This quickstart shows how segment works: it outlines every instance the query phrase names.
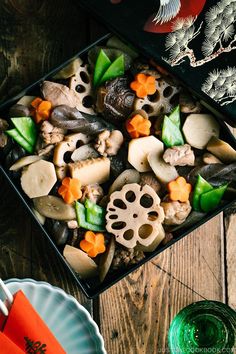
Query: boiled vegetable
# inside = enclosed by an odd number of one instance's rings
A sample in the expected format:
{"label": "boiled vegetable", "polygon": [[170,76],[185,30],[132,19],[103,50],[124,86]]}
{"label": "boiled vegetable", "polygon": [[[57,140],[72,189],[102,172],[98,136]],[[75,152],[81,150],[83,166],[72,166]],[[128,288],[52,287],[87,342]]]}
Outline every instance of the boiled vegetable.
{"label": "boiled vegetable", "polygon": [[129,142],[128,155],[128,160],[129,162],[137,171],[142,172],[146,172],[151,170],[151,168],[148,159],[148,155],[149,153],[153,153],[155,155],[162,154],[164,149],[163,144],[162,142],[153,136],[148,136],[150,137],[145,137],[134,139],[133,139]]}
{"label": "boiled vegetable", "polygon": [[52,105],[50,101],[42,100],[42,99],[37,97],[32,103],[31,101],[31,105],[34,109],[34,111],[33,113],[35,122],[38,124],[42,121],[45,120],[49,119],[51,113]]}
{"label": "boiled vegetable", "polygon": [[20,117],[16,118],[11,118],[11,120],[13,124],[17,130],[28,143],[32,146],[34,146],[36,142],[37,138],[37,131],[36,126],[32,118],[28,117]]}
{"label": "boiled vegetable", "polygon": [[223,162],[226,163],[230,163],[236,161],[236,150],[231,147],[228,143],[216,137],[212,137],[208,143],[206,149],[209,151]]}
{"label": "boiled vegetable", "polygon": [[48,218],[67,221],[68,220],[75,220],[76,218],[76,214],[75,210],[73,206],[65,203],[62,199],[55,196],[50,195],[42,197],[36,198],[33,199],[34,207],[40,214]]}
{"label": "boiled vegetable", "polygon": [[169,118],[172,122],[173,123],[174,123],[179,129],[181,125],[180,114],[180,107],[179,105],[175,107],[169,116]]}
{"label": "boiled vegetable", "polygon": [[5,131],[5,133],[15,140],[20,146],[24,148],[27,152],[32,153],[33,153],[34,149],[34,147],[26,141],[23,137],[18,131],[17,129],[13,129]]}
{"label": "boiled vegetable", "polygon": [[151,123],[150,121],[139,114],[136,114],[136,115],[126,121],[126,128],[131,138],[136,138],[149,136],[150,134]]}
{"label": "boiled vegetable", "polygon": [[105,231],[104,223],[103,225],[97,225],[90,223],[86,220],[86,209],[84,205],[78,202],[75,203],[75,208],[76,212],[77,220],[79,226],[91,231],[101,231],[101,232]]}
{"label": "boiled vegetable", "polygon": [[110,187],[109,192],[109,194],[111,194],[115,191],[117,191],[121,190],[124,185],[134,183],[139,183],[140,181],[140,174],[137,170],[133,169],[128,169],[126,170],[125,170],[118,176]]}
{"label": "boiled vegetable", "polygon": [[14,171],[16,171],[22,168],[35,162],[42,159],[41,158],[41,157],[37,155],[29,155],[31,156],[26,156],[21,158],[9,168],[9,170]]}
{"label": "boiled vegetable", "polygon": [[22,172],[21,181],[21,186],[24,191],[30,198],[34,198],[48,195],[50,191],[56,182],[57,180],[54,164],[50,162],[42,160],[40,160],[25,168]]}
{"label": "boiled vegetable", "polygon": [[110,173],[110,160],[106,157],[102,157],[100,158],[90,159],[82,161],[78,161],[74,163],[69,163],[68,165],[70,173],[72,178],[76,178],[80,180],[82,186],[83,186],[96,183],[100,184],[105,183],[108,179],[109,181]]}
{"label": "boiled vegetable", "polygon": [[62,197],[67,204],[71,204],[82,197],[81,184],[79,180],[74,178],[66,177],[62,180],[62,183],[58,190],[58,194]]}
{"label": "boiled vegetable", "polygon": [[99,153],[95,150],[92,144],[87,144],[80,147],[73,151],[72,155],[71,156],[71,160],[75,162],[84,160],[92,158],[95,158],[99,157]]}
{"label": "boiled vegetable", "polygon": [[153,95],[156,91],[156,81],[154,76],[146,75],[143,73],[138,73],[135,77],[135,79],[132,83],[131,81],[130,87],[132,90],[136,92],[136,96],[139,98],[143,98],[149,95]]}
{"label": "boiled vegetable", "polygon": [[200,202],[200,198],[202,194],[207,192],[213,189],[213,188],[209,182],[208,182],[199,174],[197,178],[197,181],[194,188],[193,197],[192,201],[193,209],[196,211],[201,211]]}
{"label": "boiled vegetable", "polygon": [[173,201],[179,201],[183,203],[188,201],[192,188],[191,184],[187,183],[186,179],[184,177],[180,176],[181,177],[178,177],[174,180],[168,183],[167,187],[169,192],[169,198]]}
{"label": "boiled vegetable", "polygon": [[162,140],[167,147],[177,146],[182,145],[184,145],[184,140],[181,132],[177,124],[173,123],[173,121],[167,116],[165,116],[164,119],[162,129]]}
{"label": "boiled vegetable", "polygon": [[100,85],[106,81],[114,79],[120,76],[124,75],[125,70],[124,63],[124,55],[122,54],[110,65],[102,76],[100,80],[99,85]]}
{"label": "boiled vegetable", "polygon": [[210,114],[190,114],[186,119],[183,128],[183,132],[186,140],[189,145],[198,149],[204,149],[209,141],[213,137],[211,136],[219,137],[219,125],[215,118]]}
{"label": "boiled vegetable", "polygon": [[102,254],[100,259],[99,266],[99,276],[101,283],[104,280],[111,266],[113,258],[114,258],[116,244],[115,246],[115,240],[113,236],[112,235],[109,243],[106,249],[106,252]]}
{"label": "boiled vegetable", "polygon": [[105,238],[103,234],[104,233],[95,233],[91,231],[87,231],[84,236],[84,238],[80,243],[80,248],[88,254],[91,258],[95,258],[98,254],[104,253],[106,251],[105,242]]}
{"label": "boiled vegetable", "polygon": [[105,209],[88,199],[86,199],[85,204],[84,203],[86,210],[86,220],[94,225],[103,226],[105,226]]}
{"label": "boiled vegetable", "polygon": [[167,183],[171,181],[176,179],[178,177],[178,173],[175,167],[170,165],[170,164],[165,163],[165,162],[162,157],[162,152],[157,153],[155,152],[150,152],[147,157],[149,163],[151,167],[151,168],[159,181],[163,183]]}
{"label": "boiled vegetable", "polygon": [[202,194],[200,197],[200,206],[203,212],[208,212],[214,209],[219,205],[224,194],[226,190],[228,185],[227,184],[216,188],[215,188],[207,192]]}
{"label": "boiled vegetable", "polygon": [[97,58],[95,65],[94,72],[93,83],[94,87],[98,86],[99,83],[102,77],[108,68],[111,64],[111,61],[103,50],[101,49]]}
{"label": "boiled vegetable", "polygon": [[64,249],[63,254],[65,258],[70,265],[81,277],[85,279],[93,277],[97,275],[97,271],[98,267],[96,263],[84,252],[76,248],[69,245],[66,245]]}

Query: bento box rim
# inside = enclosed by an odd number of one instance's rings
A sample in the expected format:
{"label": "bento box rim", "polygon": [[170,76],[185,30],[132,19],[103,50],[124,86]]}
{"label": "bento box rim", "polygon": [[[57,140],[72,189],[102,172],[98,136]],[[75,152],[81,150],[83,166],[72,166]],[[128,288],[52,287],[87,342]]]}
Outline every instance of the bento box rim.
{"label": "bento box rim", "polygon": [[[225,209],[231,206],[235,202],[233,201],[221,206],[201,219],[197,224],[192,226],[181,234],[177,238],[173,239],[160,249],[158,249],[149,255],[147,255],[144,259],[118,275],[115,279],[104,285],[97,286],[95,290],[86,285],[86,280],[84,283],[72,269],[67,262],[49,234],[36,217],[28,203],[26,198],[20,189],[16,186],[6,170],[0,164],[0,171],[11,187],[16,193],[23,204],[28,211],[30,215],[39,227],[46,238],[55,251],[57,255],[69,271],[85,295],[90,299],[94,299],[99,295],[144,264],[165,250],[214,217]],[[74,56],[63,63],[24,89],[18,94],[13,97],[8,99],[0,105],[0,112],[15,102],[24,95],[42,83],[46,78],[50,77],[63,68],[73,60],[89,51],[94,46],[106,40],[112,36],[111,32],[101,37],[75,54]],[[234,141],[236,148],[236,139],[224,122],[219,119],[218,122],[225,130],[231,140]]]}
{"label": "bento box rim", "polygon": [[[128,39],[121,35],[118,29],[109,21],[107,17],[105,18],[100,14],[95,11],[95,9],[89,6],[85,5],[84,1],[76,1],[77,5],[83,9],[96,20],[97,20],[108,28],[111,33],[114,34],[122,40],[130,43],[133,47],[138,49],[138,52],[143,54],[145,56],[150,58],[150,54],[140,43],[135,41],[131,35]],[[236,113],[234,118],[229,117],[220,104],[219,104],[202,91],[198,92],[191,88],[185,83],[176,71],[173,75],[178,79],[182,86],[187,88],[192,93],[201,100],[201,103],[205,104],[207,101],[207,108],[211,110],[215,114],[225,122],[231,126],[236,128]],[[162,66],[165,70],[172,74],[171,68],[166,61],[162,60],[162,61],[158,58],[152,55],[151,54],[152,59],[156,60],[158,65]]]}

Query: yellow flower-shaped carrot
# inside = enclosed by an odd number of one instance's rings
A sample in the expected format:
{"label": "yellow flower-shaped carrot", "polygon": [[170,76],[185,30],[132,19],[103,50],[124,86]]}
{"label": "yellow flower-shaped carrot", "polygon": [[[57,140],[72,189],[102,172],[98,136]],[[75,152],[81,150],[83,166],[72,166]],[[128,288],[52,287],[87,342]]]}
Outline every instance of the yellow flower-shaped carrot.
{"label": "yellow flower-shaped carrot", "polygon": [[148,75],[143,74],[145,73],[140,73],[135,76],[135,80],[130,84],[131,89],[136,92],[136,96],[140,98],[143,98],[147,96],[148,95],[153,95],[156,91],[156,86],[155,77]]}
{"label": "yellow flower-shaped carrot", "polygon": [[105,244],[105,238],[103,233],[95,233],[91,231],[87,231],[85,234],[84,238],[80,243],[80,248],[85,252],[92,258],[94,258],[99,254],[104,253],[106,249]]}
{"label": "yellow flower-shaped carrot", "polygon": [[192,188],[191,184],[187,183],[186,179],[183,177],[177,177],[177,179],[172,181],[168,183],[167,187],[169,192],[169,196],[172,201],[188,202],[189,198]]}
{"label": "yellow flower-shaped carrot", "polygon": [[58,191],[59,195],[61,195],[65,202],[65,203],[70,204],[79,199],[82,197],[81,185],[80,180],[75,178],[66,177],[62,180],[62,184],[59,188]]}

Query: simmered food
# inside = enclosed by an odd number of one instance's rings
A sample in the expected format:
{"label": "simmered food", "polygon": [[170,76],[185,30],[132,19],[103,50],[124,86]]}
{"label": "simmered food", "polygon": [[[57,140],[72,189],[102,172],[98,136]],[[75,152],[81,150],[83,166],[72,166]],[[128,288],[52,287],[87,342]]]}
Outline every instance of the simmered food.
{"label": "simmered food", "polygon": [[90,286],[97,284],[121,269],[126,269],[144,259],[148,253],[154,251],[174,238],[176,233],[189,227],[236,195],[236,150],[222,138],[220,127],[216,118],[211,114],[175,80],[164,71],[160,72],[156,66],[151,64],[117,39],[110,39],[106,46],[93,48],[84,59],[78,58],[50,79],[42,83],[40,92],[35,96],[24,96],[10,108],[8,120],[0,119],[0,143],[4,164],[14,178],[18,179],[23,191],[31,201],[32,209],[39,221],[45,225],[56,244],[62,249],[65,259],[79,276],[90,281]]}

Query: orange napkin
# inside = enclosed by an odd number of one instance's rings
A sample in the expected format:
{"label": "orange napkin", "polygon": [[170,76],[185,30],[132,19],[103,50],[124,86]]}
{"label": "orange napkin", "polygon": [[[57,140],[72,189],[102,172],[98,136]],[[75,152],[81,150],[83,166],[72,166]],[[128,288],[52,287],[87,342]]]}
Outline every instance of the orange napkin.
{"label": "orange napkin", "polygon": [[[65,350],[61,346],[57,340],[32,306],[22,291],[18,291],[14,296],[14,300],[9,313],[8,317],[0,316],[0,327],[2,324],[2,332],[14,343],[19,347],[19,351],[15,351],[3,352],[4,353],[15,354],[22,353],[39,354],[66,354]],[[2,344],[0,337],[0,353],[2,354]]]}
{"label": "orange napkin", "polygon": [[6,336],[1,332],[0,333],[0,353],[3,354],[24,354],[25,352],[23,351],[15,344]]}

